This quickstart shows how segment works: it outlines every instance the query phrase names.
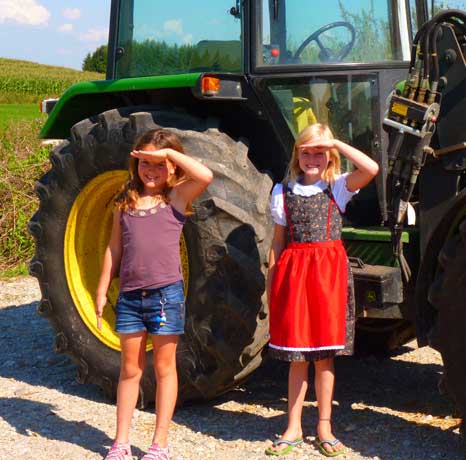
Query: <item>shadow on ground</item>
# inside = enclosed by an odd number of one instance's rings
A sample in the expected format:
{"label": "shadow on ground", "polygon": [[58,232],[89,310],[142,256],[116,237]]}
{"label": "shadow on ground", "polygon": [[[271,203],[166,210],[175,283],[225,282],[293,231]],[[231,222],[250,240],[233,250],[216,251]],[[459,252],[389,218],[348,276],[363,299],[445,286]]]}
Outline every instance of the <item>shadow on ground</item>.
{"label": "shadow on ground", "polygon": [[[464,446],[459,435],[451,430],[443,430],[434,426],[414,423],[383,411],[387,408],[407,414],[422,414],[445,418],[452,413],[452,407],[446,398],[439,395],[437,387],[441,366],[395,360],[387,356],[380,359],[368,356],[363,358],[351,357],[337,359],[337,386],[335,398],[340,404],[334,411],[334,430],[345,444],[365,456],[378,456],[380,460],[442,458],[454,460],[466,458]],[[224,441],[240,439],[265,443],[286,426],[286,415],[263,417],[254,407],[286,410],[287,365],[268,360],[243,386],[211,402],[194,404],[177,409],[175,422]],[[42,386],[98,402],[107,402],[99,388],[93,385],[80,385],[75,382],[75,366],[67,356],[57,355],[53,352],[54,333],[48,321],[36,315],[37,302],[0,309],[0,376],[24,382],[34,386]],[[76,444],[86,447],[112,442],[103,432],[83,422],[69,422],[57,415],[51,405],[18,398],[0,399],[0,408],[14,404],[14,411],[9,410],[6,420],[20,432],[32,431],[50,439],[69,441],[78,433]],[[317,415],[316,407],[305,407],[303,416],[305,435],[310,436],[315,434]],[[40,411],[44,424],[32,425],[27,416],[32,411]],[[377,446],[382,442],[391,446],[390,455],[381,455]],[[228,410],[221,405],[229,400],[243,407],[237,410]],[[352,403],[363,403],[365,407],[360,410],[352,408]],[[306,400],[314,401],[314,394],[311,386]],[[396,354],[404,352],[401,347]],[[426,457],[426,452],[433,454]]]}
{"label": "shadow on ground", "polygon": [[[353,450],[369,457],[377,457],[382,460],[445,458],[458,460],[466,458],[465,444],[461,437],[451,429],[446,430],[427,424],[421,424],[387,413],[386,409],[402,412],[406,418],[422,415],[442,418],[452,415],[453,405],[438,392],[437,383],[442,367],[435,364],[423,364],[394,360],[387,356],[382,359],[349,357],[336,359],[337,389],[335,397],[339,404],[334,409],[333,420],[335,431],[340,439]],[[253,442],[263,441],[264,445],[285,429],[287,421],[286,415],[264,417],[254,413],[254,405],[286,411],[287,374],[288,366],[282,363],[267,361],[244,386],[219,398],[211,404],[197,405],[179,409],[175,417],[177,423],[187,425],[194,431],[206,432],[215,438],[230,441],[245,439]],[[303,415],[303,427],[305,436],[314,436],[318,417],[316,408],[306,406]],[[232,400],[246,408],[241,412],[225,409],[222,404]],[[379,444],[390,445],[390,454],[382,454]],[[306,401],[315,401],[314,392],[311,384]],[[353,403],[360,403],[354,408]],[[313,376],[311,369],[310,382]]]}
{"label": "shadow on ground", "polygon": [[[4,419],[21,434],[25,436],[40,436],[45,439],[67,442],[92,450],[89,446],[100,446],[109,445],[113,442],[105,433],[84,422],[69,421],[64,419],[58,415],[54,406],[50,404],[18,398],[0,398],[0,411]],[[104,456],[107,450],[104,446],[92,452]],[[136,452],[138,449],[134,452],[141,455],[141,452]],[[34,413],[34,417],[29,416]]]}
{"label": "shadow on ground", "polygon": [[54,353],[53,349],[55,334],[48,320],[39,316],[36,311],[38,302],[0,309],[0,328],[2,332],[0,336],[0,377],[11,378],[32,385],[54,389],[67,394],[83,397],[87,399],[104,402],[106,401],[100,388],[94,385],[79,385],[76,381],[76,367],[68,356]]}

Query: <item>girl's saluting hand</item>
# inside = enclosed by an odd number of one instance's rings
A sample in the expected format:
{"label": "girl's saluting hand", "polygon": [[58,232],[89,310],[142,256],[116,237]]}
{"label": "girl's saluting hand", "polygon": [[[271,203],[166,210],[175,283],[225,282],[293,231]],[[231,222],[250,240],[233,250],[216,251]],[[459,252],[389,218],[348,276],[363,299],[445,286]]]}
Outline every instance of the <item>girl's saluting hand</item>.
{"label": "girl's saluting hand", "polygon": [[147,160],[157,160],[162,161],[168,159],[168,152],[173,150],[172,149],[166,148],[161,148],[163,149],[153,150],[135,150],[131,152],[131,156],[137,158]]}
{"label": "girl's saluting hand", "polygon": [[335,141],[335,139],[331,139],[319,138],[320,139],[315,139],[302,144],[299,146],[299,150],[313,150],[317,151],[323,149],[329,150],[328,149],[336,148]]}

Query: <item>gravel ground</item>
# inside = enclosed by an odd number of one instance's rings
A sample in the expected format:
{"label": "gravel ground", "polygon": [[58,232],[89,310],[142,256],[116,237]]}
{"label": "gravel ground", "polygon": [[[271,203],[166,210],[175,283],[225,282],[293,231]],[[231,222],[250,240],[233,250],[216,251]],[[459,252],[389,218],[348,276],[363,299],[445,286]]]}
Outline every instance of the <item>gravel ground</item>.
{"label": "gravel ground", "polygon": [[[101,459],[113,439],[115,407],[104,398],[99,388],[91,385],[80,385],[75,382],[75,366],[66,356],[54,354],[52,350],[54,335],[48,321],[39,317],[35,312],[40,294],[35,279],[26,277],[0,281],[0,459],[70,460]],[[334,430],[348,447],[348,452],[339,458],[347,460],[402,460],[466,459],[466,450],[458,431],[459,420],[452,415],[453,407],[437,390],[437,383],[442,371],[440,355],[430,348],[418,349],[413,341],[388,357],[340,358],[337,362],[337,385],[335,397]],[[184,460],[196,459],[249,460],[266,458],[263,451],[268,441],[285,428],[286,420],[286,366],[271,361],[262,366],[246,384],[214,401],[177,409],[170,434],[173,459]],[[323,459],[313,444],[317,416],[313,392],[309,391],[304,413],[305,444],[286,457],[290,459]],[[153,423],[153,409],[135,411],[132,435],[133,455],[139,458],[150,443]]]}

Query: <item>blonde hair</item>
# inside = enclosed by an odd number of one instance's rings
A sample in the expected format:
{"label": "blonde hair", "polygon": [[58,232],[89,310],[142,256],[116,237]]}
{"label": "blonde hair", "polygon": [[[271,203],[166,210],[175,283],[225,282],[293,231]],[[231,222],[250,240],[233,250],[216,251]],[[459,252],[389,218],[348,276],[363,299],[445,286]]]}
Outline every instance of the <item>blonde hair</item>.
{"label": "blonde hair", "polygon": [[[299,176],[304,174],[299,165],[299,149],[301,145],[318,138],[335,139],[328,125],[319,123],[314,123],[303,129],[299,134],[294,145],[291,158],[285,176],[284,183],[292,182],[296,182]],[[339,151],[332,147],[329,152],[329,160],[323,175],[323,179],[333,185],[336,178],[335,176],[341,172],[341,161]]]}
{"label": "blonde hair", "polygon": [[[131,156],[129,162],[129,177],[116,197],[115,200],[116,207],[121,211],[128,211],[129,208],[135,208],[139,198],[144,191],[144,185],[138,173],[139,158]],[[136,139],[133,150],[141,150],[148,145],[152,145],[157,149],[170,148],[184,154],[184,151],[181,142],[175,134],[166,129],[153,129],[146,132]],[[166,184],[162,192],[161,197],[165,203],[169,203],[169,193],[174,186],[187,179],[183,169],[174,164],[175,172],[168,177]],[[188,203],[186,209],[186,215],[192,214],[192,204]]]}

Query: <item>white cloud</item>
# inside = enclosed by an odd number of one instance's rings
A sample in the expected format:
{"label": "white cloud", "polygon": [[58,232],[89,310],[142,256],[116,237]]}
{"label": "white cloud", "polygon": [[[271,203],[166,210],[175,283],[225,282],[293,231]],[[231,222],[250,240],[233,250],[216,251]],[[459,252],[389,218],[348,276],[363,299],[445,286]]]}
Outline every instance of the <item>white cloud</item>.
{"label": "white cloud", "polygon": [[180,20],[167,20],[164,24],[164,30],[168,32],[172,32],[178,34],[176,35],[181,35],[183,34],[183,30],[182,21]]}
{"label": "white cloud", "polygon": [[50,13],[47,9],[35,0],[0,0],[0,23],[9,22],[9,21],[24,25],[31,25],[35,26],[42,25],[47,25]]}
{"label": "white cloud", "polygon": [[69,23],[65,23],[58,27],[58,31],[60,32],[64,32],[64,33],[68,32],[72,32],[73,30],[73,24]]}
{"label": "white cloud", "polygon": [[163,28],[166,34],[175,34],[180,37],[184,44],[191,44],[193,40],[192,34],[184,33],[182,20],[176,19],[171,19],[173,20],[168,20],[164,23]]}
{"label": "white cloud", "polygon": [[80,41],[89,42],[106,42],[108,39],[108,29],[106,28],[91,28],[86,32],[80,35],[79,37]]}
{"label": "white cloud", "polygon": [[78,8],[64,8],[66,9],[62,10],[62,15],[66,18],[70,20],[76,20],[80,18],[81,16],[81,10]]}
{"label": "white cloud", "polygon": [[191,34],[185,34],[183,37],[183,43],[186,44],[192,44],[193,40],[193,35]]}

